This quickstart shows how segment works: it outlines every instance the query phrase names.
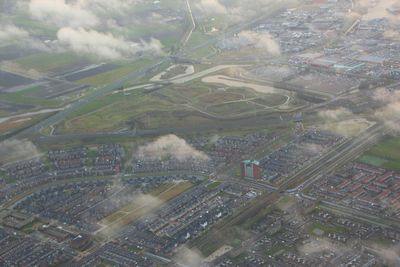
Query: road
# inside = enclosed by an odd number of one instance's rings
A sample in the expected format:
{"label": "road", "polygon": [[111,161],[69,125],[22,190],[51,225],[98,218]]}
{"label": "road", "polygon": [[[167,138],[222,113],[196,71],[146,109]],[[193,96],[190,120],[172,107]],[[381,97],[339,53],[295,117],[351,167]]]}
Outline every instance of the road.
{"label": "road", "polygon": [[280,190],[288,190],[293,189],[293,185],[300,182],[305,182],[304,186],[311,181],[313,181],[322,175],[330,173],[345,164],[352,161],[369,147],[377,143],[385,132],[384,130],[385,126],[383,123],[378,123],[368,129],[363,133],[341,144],[337,147],[321,157],[316,161],[304,168],[280,185]]}
{"label": "road", "polygon": [[128,81],[132,81],[144,76],[147,73],[155,69],[159,66],[164,63],[170,62],[170,58],[168,57],[163,59],[157,63],[149,67],[144,68],[138,71],[132,73],[124,77],[105,86],[99,88],[92,93],[71,104],[65,108],[54,115],[49,117],[30,127],[20,132],[13,136],[15,138],[20,138],[20,139],[29,137],[39,132],[41,129],[49,127],[65,119],[69,115],[74,112],[94,101],[99,97],[113,92],[118,89],[124,86]]}
{"label": "road", "polygon": [[[34,125],[23,130],[11,136],[11,138],[23,139],[24,138],[30,137],[34,134],[40,134],[40,130],[56,124],[64,120],[69,115],[92,102],[96,100],[97,98],[112,92],[124,86],[127,82],[136,80],[142,77],[146,74],[156,69],[163,64],[170,63],[173,61],[171,56],[168,55],[161,59],[153,65],[131,73],[124,77],[105,86],[99,88],[92,93],[71,104],[66,108]],[[183,52],[182,50],[173,56],[176,57],[181,57],[185,58],[188,53],[195,51],[201,48],[216,43],[221,36],[237,33],[262,20],[269,16],[271,14],[267,14],[264,16],[255,18],[247,22],[243,22],[239,25],[233,25],[218,35],[194,47],[187,49]],[[271,9],[271,13],[274,13],[275,11]]]}
{"label": "road", "polygon": [[[177,57],[181,57],[185,58],[188,54],[201,48],[206,47],[215,43],[222,37],[232,35],[240,32],[258,23],[260,23],[274,14],[279,12],[279,11],[287,8],[288,6],[283,3],[282,4],[277,1],[278,3],[269,4],[270,9],[266,12],[262,16],[258,16],[249,21],[245,22],[245,21],[232,25],[218,35],[212,38],[205,42],[199,44],[189,49],[182,50],[176,54]],[[298,5],[289,5],[290,9],[295,7]],[[282,6],[276,6],[280,4]]]}
{"label": "road", "polygon": [[283,121],[275,114],[271,113],[271,114],[260,115],[256,117],[251,117],[239,119],[223,119],[225,120],[214,119],[208,123],[201,125],[191,127],[144,129],[137,129],[134,131],[112,132],[85,133],[45,136],[43,135],[35,140],[42,143],[51,143],[76,140],[91,140],[101,138],[107,138],[109,139],[116,138],[149,137],[167,134],[196,134],[200,132],[213,132],[221,130],[233,130],[242,129],[246,127],[258,128],[275,127],[276,129],[279,127],[290,127],[291,122],[291,117]]}
{"label": "road", "polygon": [[[400,221],[387,217],[383,218],[376,215],[367,213],[347,206],[327,201],[320,201],[319,206],[322,208],[337,214],[341,214],[347,216],[345,217],[353,218],[356,220],[361,220],[371,224],[386,228],[394,228],[392,227],[400,228]],[[299,197],[313,201],[317,201],[317,199],[311,196],[301,193]]]}
{"label": "road", "polygon": [[187,8],[188,16],[190,20],[190,27],[188,31],[185,35],[183,39],[182,45],[185,46],[188,41],[191,37],[191,36],[196,28],[196,24],[195,21],[191,7],[190,2],[189,0],[186,0],[186,4]]}
{"label": "road", "polygon": [[382,123],[378,123],[368,129],[362,134],[344,142],[310,164],[301,169],[279,186],[273,186],[260,181],[249,179],[225,178],[221,180],[232,182],[241,185],[252,187],[256,189],[266,191],[281,192],[293,194],[300,193],[306,188],[319,179],[332,172],[349,162],[353,161],[357,156],[373,145],[377,143],[386,132],[384,130],[386,126]]}

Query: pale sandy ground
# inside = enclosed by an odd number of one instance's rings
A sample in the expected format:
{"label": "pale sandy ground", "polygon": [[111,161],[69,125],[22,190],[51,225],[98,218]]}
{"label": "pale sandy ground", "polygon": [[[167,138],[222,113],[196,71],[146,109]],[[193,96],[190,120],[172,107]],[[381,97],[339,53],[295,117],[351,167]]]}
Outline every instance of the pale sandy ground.
{"label": "pale sandy ground", "polygon": [[65,107],[64,108],[52,109],[43,109],[38,111],[25,113],[12,116],[6,117],[4,117],[0,118],[0,123],[3,123],[8,121],[12,119],[23,118],[36,115],[48,113],[59,111],[63,110]]}
{"label": "pale sandy ground", "polygon": [[213,76],[208,76],[203,78],[201,82],[208,83],[221,84],[232,87],[236,87],[240,88],[243,87],[252,89],[256,91],[257,92],[267,94],[280,94],[286,96],[287,98],[286,102],[282,104],[275,107],[275,108],[279,107],[281,109],[289,109],[289,103],[291,99],[289,95],[286,94],[287,92],[283,90],[279,89],[266,85],[262,85],[258,84],[250,83],[246,81],[222,75],[215,75]]}
{"label": "pale sandy ground", "polygon": [[204,263],[209,263],[213,262],[213,261],[227,253],[233,249],[233,247],[226,245],[224,245],[207,257],[204,261]]}
{"label": "pale sandy ground", "polygon": [[249,88],[261,93],[271,94],[274,93],[278,93],[278,90],[270,86],[261,85],[249,83],[245,81],[221,75],[216,75],[212,76],[208,76],[202,79],[202,82],[207,83],[216,83],[226,85],[232,87],[244,87]]}
{"label": "pale sandy ground", "polygon": [[178,75],[166,80],[160,78],[162,77],[162,76],[172,69],[180,65],[173,65],[169,67],[169,68],[162,72],[150,79],[151,82],[158,82],[163,81],[172,80],[184,77],[189,75],[194,74],[195,70],[193,65],[181,65],[187,67],[185,73],[181,74]]}

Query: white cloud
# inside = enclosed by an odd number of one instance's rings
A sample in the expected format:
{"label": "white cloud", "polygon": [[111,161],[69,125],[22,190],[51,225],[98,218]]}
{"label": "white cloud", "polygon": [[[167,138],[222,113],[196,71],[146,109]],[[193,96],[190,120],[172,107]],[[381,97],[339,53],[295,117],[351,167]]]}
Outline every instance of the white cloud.
{"label": "white cloud", "polygon": [[367,13],[363,15],[363,19],[368,20],[385,18],[392,22],[399,22],[399,16],[397,16],[389,12],[388,11],[389,8],[394,7],[400,6],[400,1],[398,0],[379,0],[374,3],[373,1],[367,0],[360,0],[359,3],[360,6],[367,9]]}
{"label": "white cloud", "polygon": [[18,47],[30,48],[43,51],[48,51],[49,49],[42,41],[38,39],[31,36],[29,32],[12,24],[8,24],[4,25],[0,25],[0,40],[1,44],[14,44],[20,46]]}
{"label": "white cloud", "polygon": [[362,132],[367,128],[369,124],[367,120],[357,118],[351,111],[342,107],[338,107],[340,108],[324,110],[318,112],[318,116],[323,119],[323,123],[319,126],[321,129],[329,131],[345,137],[351,137],[356,136]]}
{"label": "white cloud", "polygon": [[238,35],[239,40],[242,40],[243,42],[247,42],[257,48],[265,50],[268,54],[275,55],[280,55],[280,46],[270,33],[266,32],[243,31],[242,31]]}
{"label": "white cloud", "polygon": [[183,245],[177,249],[177,253],[174,260],[180,264],[185,266],[196,267],[200,267],[202,266],[205,259],[204,258],[202,254],[198,250],[194,249],[189,249],[187,246]]}
{"label": "white cloud", "polygon": [[152,38],[149,42],[141,41],[137,43],[128,42],[124,38],[116,37],[110,33],[103,33],[93,30],[87,30],[80,28],[75,29],[70,27],[64,27],[58,31],[57,35],[60,45],[79,53],[95,54],[101,58],[108,59],[120,59],[131,56],[138,52],[151,51],[158,54],[162,53],[161,41]]}
{"label": "white cloud", "polygon": [[224,14],[228,13],[228,11],[226,7],[217,0],[202,0],[195,6],[199,9],[204,13],[207,14]]}
{"label": "white cloud", "polygon": [[160,160],[164,158],[172,157],[179,161],[194,160],[199,160],[204,161],[209,159],[207,155],[202,152],[197,150],[186,142],[185,140],[180,138],[175,135],[168,135],[159,138],[155,141],[148,144],[144,146],[139,147],[137,153],[137,157],[144,160],[148,159],[153,160]]}
{"label": "white cloud", "polygon": [[8,25],[0,25],[0,42],[5,43],[9,42],[13,42],[18,41],[22,39],[26,39],[29,38],[29,33],[23,29],[19,28],[14,25],[10,24],[6,24]]}
{"label": "white cloud", "polygon": [[400,91],[392,91],[384,88],[380,88],[375,91],[374,96],[375,100],[380,102],[385,105],[375,112],[375,116],[380,119],[391,129],[397,132],[400,132],[400,126],[399,122],[400,114]]}
{"label": "white cloud", "polygon": [[126,10],[130,8],[134,5],[140,1],[134,0],[79,0],[79,5],[87,9],[92,10],[103,12],[107,12],[111,11],[119,13],[123,13]]}
{"label": "white cloud", "polygon": [[326,121],[338,121],[346,118],[353,117],[353,113],[349,110],[345,108],[341,107],[339,108],[320,111],[318,113],[319,116]]}
{"label": "white cloud", "polygon": [[64,0],[32,0],[29,4],[29,10],[31,14],[34,18],[45,22],[57,24],[55,25],[59,26],[86,27],[92,27],[98,24],[99,20],[96,15],[89,10],[84,8],[81,3],[68,3]]}
{"label": "white cloud", "polygon": [[114,37],[111,33],[101,33],[94,30],[86,30],[82,28],[75,29],[67,27],[60,29],[57,34],[58,39],[61,45],[65,46],[69,48],[78,53],[92,53],[108,59],[115,59],[123,57],[123,55],[129,54],[130,50],[129,44],[123,39]]}

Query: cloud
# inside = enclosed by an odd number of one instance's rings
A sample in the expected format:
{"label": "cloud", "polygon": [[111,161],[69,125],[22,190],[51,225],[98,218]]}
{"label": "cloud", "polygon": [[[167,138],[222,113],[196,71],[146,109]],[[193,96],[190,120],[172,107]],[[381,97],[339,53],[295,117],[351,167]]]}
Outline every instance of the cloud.
{"label": "cloud", "polygon": [[205,260],[200,251],[194,249],[190,249],[186,246],[182,246],[177,249],[177,253],[174,259],[175,261],[181,265],[192,267],[200,267],[204,261]]}
{"label": "cloud", "polygon": [[249,4],[249,1],[237,0],[200,0],[195,6],[199,12],[200,12],[204,15],[217,15],[222,14],[228,16],[226,17],[232,21],[239,22],[247,20],[253,18],[264,15],[272,10],[270,8],[281,7],[289,7],[293,6],[293,1],[283,0],[279,1],[273,0],[252,0]]}
{"label": "cloud", "polygon": [[14,25],[10,24],[6,24],[8,25],[0,25],[0,42],[5,43],[10,42],[14,42],[22,40],[20,39],[25,39],[29,38],[29,33],[23,29],[19,28]]}
{"label": "cloud", "polygon": [[253,45],[256,48],[264,50],[269,54],[274,55],[280,55],[280,46],[270,33],[266,32],[244,31],[243,31],[238,34],[238,38]]}
{"label": "cloud", "polygon": [[92,13],[89,9],[87,9],[80,2],[71,3],[64,0],[31,0],[29,4],[29,11],[33,18],[46,22],[54,23],[58,26],[83,27],[92,27],[98,24],[99,20],[96,15]]}
{"label": "cloud", "polygon": [[0,25],[0,44],[14,44],[20,46],[18,47],[30,48],[42,51],[47,51],[51,49],[40,40],[31,36],[29,32],[23,29],[12,24],[6,24],[4,25]]}
{"label": "cloud", "polygon": [[369,0],[359,0],[357,4],[363,11],[364,9],[363,19],[366,20],[380,19],[385,18],[389,20],[391,22],[398,22],[400,21],[398,15],[395,15],[387,11],[391,8],[400,6],[400,1],[398,0],[379,0],[374,2]]}
{"label": "cloud", "polygon": [[58,31],[57,35],[60,45],[70,49],[78,53],[83,53],[94,54],[101,58],[108,59],[120,59],[132,56],[139,52],[151,51],[157,54],[162,54],[162,45],[160,41],[152,38],[149,42],[142,41],[135,43],[126,41],[124,38],[116,37],[110,33],[104,33],[93,30],[86,30],[82,28],[78,28],[76,29],[68,27],[64,27]]}
{"label": "cloud", "polygon": [[365,130],[369,125],[368,121],[364,119],[358,118],[349,110],[341,107],[336,109],[325,110],[318,112],[318,116],[324,121],[320,127],[321,129],[332,132],[345,137],[350,137],[355,136],[359,134]]}
{"label": "cloud", "polygon": [[266,32],[246,31],[242,31],[235,36],[228,38],[222,39],[218,44],[218,48],[232,50],[232,49],[236,50],[240,49],[244,47],[250,47],[262,50],[267,53],[271,55],[277,56],[281,53],[279,44],[270,33]]}
{"label": "cloud", "polygon": [[196,6],[200,11],[206,14],[227,14],[228,12],[227,8],[217,0],[201,0]]}
{"label": "cloud", "polygon": [[377,89],[376,89],[373,94],[373,99],[376,101],[384,103],[396,102],[400,100],[400,94],[395,91],[392,91],[382,87]]}
{"label": "cloud", "polygon": [[325,110],[321,111],[318,112],[318,116],[325,120],[330,121],[332,120],[337,121],[346,118],[350,117],[354,114],[351,111],[345,108],[339,107],[341,108]]}
{"label": "cloud", "polygon": [[11,140],[7,140],[0,143],[0,163],[21,160],[29,159],[37,157],[40,155],[40,151],[38,149],[31,141],[27,140],[21,140],[13,139]]}
{"label": "cloud", "polygon": [[388,89],[384,88],[379,88],[374,92],[373,99],[382,103],[383,107],[379,109],[375,112],[375,116],[379,119],[383,121],[392,131],[400,132],[400,126],[399,122],[400,114],[400,91],[392,91]]}
{"label": "cloud", "polygon": [[382,266],[394,267],[399,266],[400,266],[400,247],[399,245],[394,243],[391,245],[386,245],[384,246],[376,243],[374,244],[370,244],[369,248],[367,248],[376,254],[379,255],[380,259],[379,262],[383,264]]}
{"label": "cloud", "polygon": [[312,154],[317,154],[321,153],[322,150],[323,152],[324,147],[322,145],[311,143],[304,143],[306,144],[302,144],[301,147],[303,149],[309,153]]}
{"label": "cloud", "polygon": [[400,33],[397,31],[388,29],[388,30],[385,31],[383,35],[384,37],[384,38],[388,39],[392,39],[399,40],[400,38]]}
{"label": "cloud", "polygon": [[150,143],[144,146],[139,147],[136,154],[139,159],[147,160],[145,159],[154,160],[161,160],[165,158],[173,158],[181,162],[189,160],[195,160],[204,161],[209,160],[208,156],[202,152],[197,150],[186,142],[185,140],[180,138],[175,135],[168,135],[159,138],[153,142]]}
{"label": "cloud", "polygon": [[77,0],[72,1],[68,0],[29,0],[28,8],[33,18],[49,23],[54,23],[60,27],[79,27],[90,28],[99,25],[101,21],[100,17],[110,17],[124,14],[138,3],[143,2],[140,0]]}
{"label": "cloud", "polygon": [[309,256],[307,255],[319,254],[325,251],[330,251],[335,253],[339,253],[348,252],[349,250],[348,248],[341,246],[342,247],[338,246],[337,245],[326,240],[320,239],[314,239],[310,238],[309,240],[308,238],[308,242],[304,242],[304,245],[302,245],[298,248],[300,255]]}
{"label": "cloud", "polygon": [[113,184],[109,191],[107,195],[107,200],[116,206],[120,207],[128,204],[129,203],[134,203],[138,206],[145,206],[148,208],[157,207],[163,204],[163,201],[158,198],[138,191],[131,194],[120,194],[122,190],[126,189],[126,186],[119,179],[113,181]]}
{"label": "cloud", "polygon": [[[110,190],[107,194],[107,202],[113,206],[121,208],[129,205],[130,209],[126,214],[109,223],[98,231],[97,234],[104,238],[109,239],[115,238],[121,231],[125,225],[140,217],[147,216],[151,214],[155,211],[166,202],[156,197],[149,194],[145,194],[139,191],[132,192],[128,194],[124,190],[126,189],[120,180],[115,180],[113,185]],[[92,214],[88,213],[86,219],[91,220],[93,219]],[[131,215],[135,213],[135,216]]]}
{"label": "cloud", "polygon": [[100,12],[111,12],[109,11],[120,13],[118,14],[123,14],[125,10],[127,10],[131,8],[140,1],[136,0],[79,0],[78,2],[80,6],[90,10],[94,10]]}

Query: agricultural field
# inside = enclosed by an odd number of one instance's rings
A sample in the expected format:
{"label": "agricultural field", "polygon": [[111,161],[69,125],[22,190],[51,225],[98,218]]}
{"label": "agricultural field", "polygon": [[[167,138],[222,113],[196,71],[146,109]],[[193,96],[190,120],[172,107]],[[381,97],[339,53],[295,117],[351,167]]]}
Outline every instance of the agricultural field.
{"label": "agricultural field", "polygon": [[62,77],[68,81],[74,81],[81,80],[85,78],[93,76],[116,69],[119,65],[111,64],[101,64],[97,65],[93,65],[88,67],[88,68],[70,73],[68,73]]}
{"label": "agricultural field", "polygon": [[92,62],[89,56],[78,55],[72,52],[52,53],[40,52],[42,53],[35,53],[35,54],[20,58],[14,61],[15,64],[22,66],[26,69],[33,69],[39,72],[51,75],[53,74],[64,73],[77,68],[82,67]]}
{"label": "agricultural field", "polygon": [[15,60],[22,57],[26,57],[35,53],[37,53],[37,51],[36,50],[32,48],[16,49],[15,46],[11,45],[7,45],[5,46],[0,46],[0,61],[4,61]]}
{"label": "agricultural field", "polygon": [[34,125],[38,122],[51,114],[52,113],[48,113],[46,114],[40,114],[32,116],[27,116],[19,118],[18,117],[4,121],[0,120],[0,136],[3,135],[13,132],[14,132],[29,126]]}
{"label": "agricultural field", "polygon": [[[283,90],[273,88],[267,85],[257,84],[225,76],[208,76],[203,78],[194,66],[195,73],[183,78],[181,83],[164,84],[150,83],[145,80],[143,85],[133,85],[125,90],[115,92],[102,97],[69,115],[68,119],[56,127],[56,133],[87,133],[120,131],[138,129],[147,129],[185,127],[191,127],[209,124],[218,119],[241,118],[263,113],[286,111],[296,107],[292,103],[294,99]],[[129,65],[81,80],[78,82],[92,85],[111,82],[110,80],[122,75],[124,71],[131,72],[137,65]],[[220,68],[214,68],[217,72]]]}
{"label": "agricultural field", "polygon": [[[12,104],[14,109],[8,111],[14,113],[18,113],[22,111],[26,111],[33,108],[53,108],[58,107],[62,105],[62,101],[54,99],[39,98],[35,96],[41,88],[34,87],[23,91],[11,93],[0,93],[0,98],[5,102],[4,106]],[[2,105],[0,105],[0,109],[2,109]]]}
{"label": "agricultural field", "polygon": [[[31,105],[27,103],[12,103],[12,101],[6,101],[7,99],[5,98],[1,98],[5,100],[0,101],[0,112],[4,115],[26,111],[34,107],[34,106]],[[0,96],[2,95],[1,93]]]}
{"label": "agricultural field", "polygon": [[92,75],[82,79],[76,81],[77,83],[95,86],[99,86],[107,84],[122,78],[127,75],[134,72],[151,65],[155,61],[151,59],[140,59],[129,63],[124,63],[126,65],[116,66],[111,70]]}
{"label": "agricultural field", "polygon": [[6,88],[10,87],[19,86],[31,83],[32,81],[31,79],[24,77],[11,73],[3,71],[0,70],[0,92],[2,88]]}
{"label": "agricultural field", "polygon": [[[105,96],[85,107],[74,114],[67,120],[57,127],[57,132],[59,131],[63,133],[86,132],[107,131],[113,131],[126,128],[131,124],[135,124],[137,118],[147,117],[146,114],[150,115],[161,111],[164,116],[167,111],[181,111],[186,109],[180,106],[175,107],[172,103],[166,100],[150,95],[144,93],[143,90],[137,90],[128,95],[119,93]],[[150,116],[154,120],[157,116]]]}
{"label": "agricultural field", "polygon": [[360,157],[358,161],[375,166],[379,167],[383,167],[390,170],[400,171],[400,138],[396,137],[397,138],[391,138],[384,141],[376,145],[366,152]]}
{"label": "agricultural field", "polygon": [[173,85],[159,92],[161,94],[177,101],[180,99],[182,103],[201,111],[206,114],[217,117],[244,116],[251,112],[265,111],[282,106],[290,100],[288,96],[282,94],[277,90],[259,85],[253,85],[231,78],[227,77],[219,83],[214,77],[223,77],[221,76],[209,76],[200,81],[195,81],[182,85]]}
{"label": "agricultural field", "polygon": [[212,106],[208,109],[211,113],[222,115],[220,116],[232,117],[244,115],[251,113],[256,114],[256,112],[264,110],[259,106],[250,102],[236,102],[234,103],[228,103],[217,105]]}

